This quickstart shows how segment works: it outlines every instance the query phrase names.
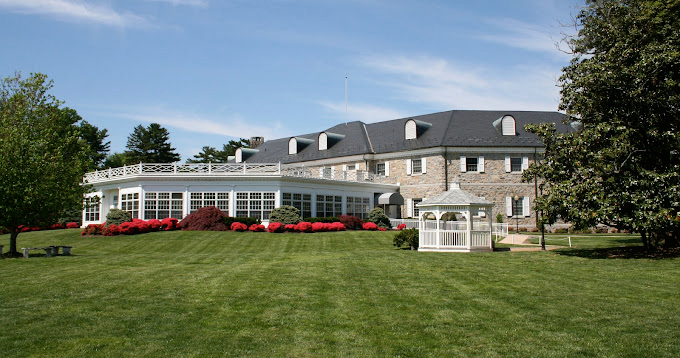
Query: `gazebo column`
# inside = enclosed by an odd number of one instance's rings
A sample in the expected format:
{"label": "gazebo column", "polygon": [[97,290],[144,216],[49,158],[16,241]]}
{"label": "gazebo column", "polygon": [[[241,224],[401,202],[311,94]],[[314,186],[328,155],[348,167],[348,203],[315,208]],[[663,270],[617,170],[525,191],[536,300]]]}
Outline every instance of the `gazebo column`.
{"label": "gazebo column", "polygon": [[468,207],[466,212],[467,218],[466,216],[467,225],[466,229],[467,241],[467,247],[469,251],[472,247],[472,217],[470,207]]}
{"label": "gazebo column", "polygon": [[493,226],[492,228],[493,223],[492,218],[492,214],[493,210],[490,208],[489,207],[487,214],[488,218],[489,230],[488,234],[489,238],[489,248],[493,249]]}
{"label": "gazebo column", "polygon": [[440,249],[441,247],[441,235],[440,237],[441,226],[440,221],[441,223],[441,213],[438,211],[436,211],[435,216],[437,220],[436,221],[437,224],[436,229],[436,243],[437,249]]}

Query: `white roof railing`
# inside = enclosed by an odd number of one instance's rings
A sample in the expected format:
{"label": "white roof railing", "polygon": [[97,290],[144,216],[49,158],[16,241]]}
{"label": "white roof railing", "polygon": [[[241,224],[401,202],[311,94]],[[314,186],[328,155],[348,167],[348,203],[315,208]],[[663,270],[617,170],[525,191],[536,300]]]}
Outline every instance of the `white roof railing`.
{"label": "white roof railing", "polygon": [[156,177],[160,176],[175,177],[182,177],[209,176],[220,177],[257,176],[278,176],[332,180],[340,181],[369,182],[387,184],[396,184],[396,179],[376,174],[359,171],[332,171],[322,172],[320,168],[313,168],[302,166],[283,165],[278,163],[154,163],[140,163],[138,164],[89,172],[83,176],[83,183],[87,184],[102,183],[114,180],[143,177]]}

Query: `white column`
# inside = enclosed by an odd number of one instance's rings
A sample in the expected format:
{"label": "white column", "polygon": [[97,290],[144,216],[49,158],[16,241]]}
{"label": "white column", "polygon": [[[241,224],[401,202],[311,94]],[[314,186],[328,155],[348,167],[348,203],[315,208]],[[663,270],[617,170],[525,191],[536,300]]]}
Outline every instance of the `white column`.
{"label": "white column", "polygon": [[493,230],[492,226],[493,224],[492,217],[493,209],[491,208],[489,208],[487,213],[489,226],[489,234],[488,232],[489,238],[489,248],[492,249],[493,249],[493,234],[492,236]]}
{"label": "white column", "polygon": [[467,216],[467,226],[466,230],[467,240],[467,248],[470,249],[472,248],[472,213],[470,209],[470,207],[468,207],[466,212]]}
{"label": "white column", "polygon": [[436,229],[436,235],[437,249],[440,249],[441,245],[440,237],[441,225],[441,213],[438,211],[435,212],[436,224],[437,222]]}

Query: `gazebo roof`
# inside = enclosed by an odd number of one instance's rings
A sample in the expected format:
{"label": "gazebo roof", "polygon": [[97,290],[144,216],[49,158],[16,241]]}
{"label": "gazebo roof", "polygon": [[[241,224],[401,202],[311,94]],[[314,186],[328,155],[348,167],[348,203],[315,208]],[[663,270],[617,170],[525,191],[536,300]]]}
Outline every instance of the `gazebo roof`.
{"label": "gazebo roof", "polygon": [[453,183],[451,189],[432,198],[425,200],[416,206],[420,207],[435,206],[446,205],[454,205],[486,207],[492,207],[494,204],[484,198],[478,197],[468,192],[460,189],[460,183]]}

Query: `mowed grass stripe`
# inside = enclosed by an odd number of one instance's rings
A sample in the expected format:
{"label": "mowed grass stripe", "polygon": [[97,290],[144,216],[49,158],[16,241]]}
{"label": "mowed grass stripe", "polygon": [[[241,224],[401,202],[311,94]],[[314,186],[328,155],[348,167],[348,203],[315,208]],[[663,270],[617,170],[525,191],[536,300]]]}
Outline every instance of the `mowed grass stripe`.
{"label": "mowed grass stripe", "polygon": [[[595,260],[558,252],[501,252],[481,254],[422,253],[396,249],[390,244],[394,233],[360,232],[309,234],[282,234],[218,232],[166,232],[110,238],[81,238],[77,229],[20,234],[20,246],[74,245],[73,257],[0,260],[0,278],[7,289],[0,291],[0,355],[5,356],[506,356],[672,356],[678,355],[680,303],[677,293],[679,260]],[[0,244],[8,245],[8,236],[2,236]],[[614,242],[609,239],[601,240],[607,246]],[[593,245],[598,238],[587,238]]]}

